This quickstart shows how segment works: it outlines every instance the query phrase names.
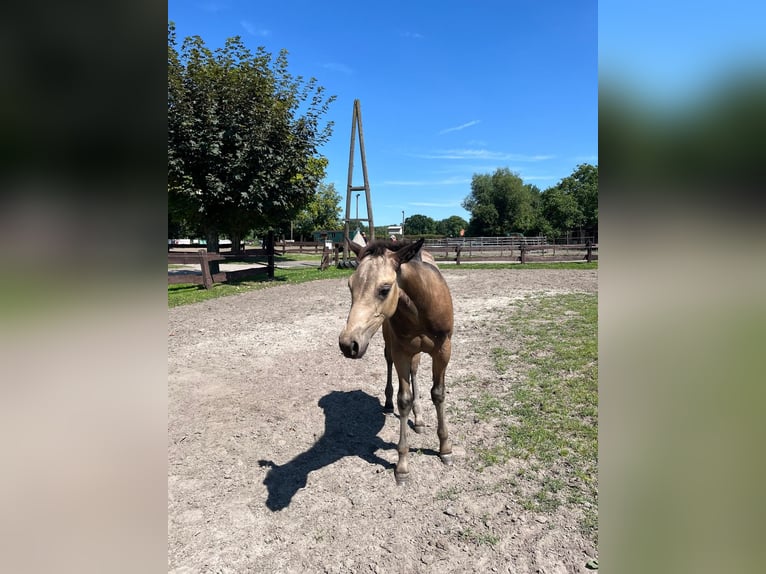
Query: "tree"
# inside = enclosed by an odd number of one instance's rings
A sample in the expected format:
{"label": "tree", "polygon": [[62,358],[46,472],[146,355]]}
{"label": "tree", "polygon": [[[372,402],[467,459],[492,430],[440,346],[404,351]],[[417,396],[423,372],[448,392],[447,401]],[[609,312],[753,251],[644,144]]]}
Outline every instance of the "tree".
{"label": "tree", "polygon": [[542,213],[548,225],[545,233],[555,237],[560,236],[572,231],[584,231],[591,236],[596,236],[598,232],[598,167],[587,164],[579,164],[571,175],[563,179],[555,186],[544,191],[542,195]]}
{"label": "tree", "polygon": [[449,237],[457,237],[460,235],[460,231],[468,228],[468,222],[460,216],[452,216],[436,223],[436,233]]}
{"label": "tree", "polygon": [[436,234],[436,222],[431,217],[419,214],[415,214],[405,219],[403,232],[408,235],[421,235]]}
{"label": "tree", "polygon": [[275,59],[261,46],[252,54],[238,37],[229,38],[223,47],[211,52],[199,36],[185,38],[180,53],[176,50],[175,25],[168,23],[168,182],[170,211],[184,218],[190,225],[204,229],[210,251],[218,251],[218,235],[226,233],[238,248],[240,238],[256,227],[269,228],[285,220],[291,220],[308,204],[324,175],[327,162],[316,150],[331,136],[332,122],[321,127],[320,122],[335,96],[327,97],[315,78],[294,77],[288,71],[287,52],[283,49]]}
{"label": "tree", "polygon": [[556,186],[544,191],[542,195],[542,213],[544,221],[543,228],[545,235],[554,239],[579,226],[583,220],[582,212],[574,196],[564,192],[560,187]]}
{"label": "tree", "polygon": [[468,230],[472,236],[503,236],[513,232],[527,233],[536,230],[539,225],[537,206],[538,202],[539,190],[536,186],[524,183],[518,174],[512,172],[507,168],[499,168],[492,174],[474,174],[471,185],[471,193],[463,202],[463,207],[472,214]]}
{"label": "tree", "polygon": [[294,221],[294,232],[300,237],[311,236],[314,231],[325,229],[330,230],[339,229],[343,226],[340,220],[341,214],[340,202],[342,198],[336,191],[333,183],[328,184],[320,183],[308,205],[298,214]]}

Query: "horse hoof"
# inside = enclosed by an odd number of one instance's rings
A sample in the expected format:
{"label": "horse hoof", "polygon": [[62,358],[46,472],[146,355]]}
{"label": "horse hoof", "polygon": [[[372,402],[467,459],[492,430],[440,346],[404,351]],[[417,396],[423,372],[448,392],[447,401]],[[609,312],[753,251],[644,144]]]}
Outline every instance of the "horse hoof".
{"label": "horse hoof", "polygon": [[394,472],[397,485],[402,486],[408,483],[409,479],[409,472],[404,473],[400,473],[395,470],[395,472]]}
{"label": "horse hoof", "polygon": [[452,453],[448,453],[446,454],[440,454],[440,458],[443,463],[448,466],[452,466],[453,464],[453,455]]}
{"label": "horse hoof", "polygon": [[425,429],[425,425],[421,424],[419,425],[413,425],[413,429],[416,433],[421,434],[423,433]]}
{"label": "horse hoof", "polygon": [[383,413],[387,415],[392,415],[394,412],[394,408],[392,407],[384,407],[383,409]]}

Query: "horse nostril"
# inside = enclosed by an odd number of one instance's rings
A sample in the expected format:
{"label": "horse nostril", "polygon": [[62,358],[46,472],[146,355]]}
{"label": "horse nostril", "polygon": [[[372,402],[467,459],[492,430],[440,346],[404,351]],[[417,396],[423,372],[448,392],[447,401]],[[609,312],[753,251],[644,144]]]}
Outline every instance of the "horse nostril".
{"label": "horse nostril", "polygon": [[358,354],[359,350],[359,346],[357,342],[353,340],[351,347],[351,356],[355,358]]}

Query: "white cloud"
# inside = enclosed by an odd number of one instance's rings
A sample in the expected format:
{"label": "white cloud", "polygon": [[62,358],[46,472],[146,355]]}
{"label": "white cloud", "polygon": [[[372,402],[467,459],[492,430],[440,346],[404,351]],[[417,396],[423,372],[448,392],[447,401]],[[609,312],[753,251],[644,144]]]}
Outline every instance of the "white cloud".
{"label": "white cloud", "polygon": [[410,202],[407,204],[411,206],[424,207],[453,207],[460,206],[461,202],[457,200],[453,201],[445,202]]}
{"label": "white cloud", "polygon": [[346,65],[341,63],[335,62],[328,62],[330,63],[323,64],[322,67],[329,70],[334,71],[340,72],[345,74],[350,75],[354,73],[353,69]]}
{"label": "white cloud", "polygon": [[480,120],[473,120],[458,126],[447,128],[440,131],[439,134],[440,135],[455,131],[459,131],[477,124],[480,123]]}
{"label": "white cloud", "polygon": [[250,22],[243,19],[240,23],[247,33],[254,36],[258,36],[263,37],[268,36],[271,34],[270,30],[258,28]]}
{"label": "white cloud", "polygon": [[532,155],[490,151],[485,149],[464,149],[460,150],[448,150],[438,151],[428,154],[416,155],[415,157],[427,159],[474,160],[509,161],[531,162],[547,160],[556,157],[552,155]]}
{"label": "white cloud", "polygon": [[197,6],[206,12],[215,13],[220,12],[227,7],[218,2],[204,2],[202,3],[198,3]]}
{"label": "white cloud", "polygon": [[383,181],[383,185],[400,186],[432,186],[455,185],[470,183],[472,179],[461,177],[454,177],[440,180],[393,180]]}
{"label": "white cloud", "polygon": [[423,35],[419,33],[415,32],[405,31],[400,34],[401,36],[405,38],[422,39]]}

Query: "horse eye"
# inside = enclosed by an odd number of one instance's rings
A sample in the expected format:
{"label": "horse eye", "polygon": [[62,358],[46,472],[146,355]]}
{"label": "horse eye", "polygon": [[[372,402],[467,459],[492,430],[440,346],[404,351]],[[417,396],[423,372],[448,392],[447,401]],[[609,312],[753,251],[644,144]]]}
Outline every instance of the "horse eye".
{"label": "horse eye", "polygon": [[383,285],[379,290],[379,296],[382,298],[386,298],[390,292],[392,286],[388,285]]}

